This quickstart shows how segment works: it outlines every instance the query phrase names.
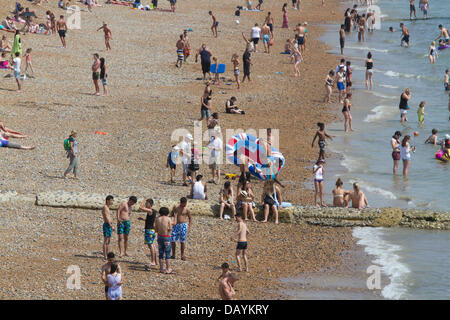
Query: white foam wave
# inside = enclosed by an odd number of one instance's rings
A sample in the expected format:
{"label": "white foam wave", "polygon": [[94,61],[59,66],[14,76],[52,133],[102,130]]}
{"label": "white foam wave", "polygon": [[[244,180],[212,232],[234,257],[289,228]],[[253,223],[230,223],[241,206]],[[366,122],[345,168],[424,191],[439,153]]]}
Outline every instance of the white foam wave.
{"label": "white foam wave", "polygon": [[367,47],[346,47],[349,49],[359,50],[375,52],[388,53],[389,51],[390,50],[384,49],[379,49]]}
{"label": "white foam wave", "polygon": [[397,198],[393,193],[387,190],[385,190],[381,188],[369,186],[366,185],[365,188],[368,191],[372,193],[378,194],[384,197],[392,200],[396,200]]}
{"label": "white foam wave", "polygon": [[418,75],[403,73],[401,73],[389,70],[389,71],[384,72],[384,75],[391,77],[399,77],[410,78],[414,78],[419,79],[423,77],[419,75]]}
{"label": "white foam wave", "polygon": [[376,257],[376,258],[373,262],[381,266],[381,270],[389,277],[390,283],[383,288],[381,293],[384,298],[397,300],[404,298],[408,290],[404,280],[407,275],[410,271],[406,265],[400,262],[400,258],[397,252],[401,250],[401,246],[390,243],[386,241],[382,238],[383,228],[357,227],[353,229],[353,236],[359,239],[358,244],[365,246],[365,252]]}
{"label": "white foam wave", "polygon": [[374,122],[382,119],[387,117],[387,116],[392,114],[394,112],[393,109],[395,109],[391,106],[379,105],[381,106],[377,106],[371,110],[372,114],[368,114],[363,121],[366,122]]}
{"label": "white foam wave", "polygon": [[386,99],[398,99],[398,97],[394,96],[387,96],[375,91],[371,91],[372,94],[378,97],[380,97]]}
{"label": "white foam wave", "polygon": [[379,84],[379,86],[392,89],[397,89],[400,87],[396,86],[383,84]]}

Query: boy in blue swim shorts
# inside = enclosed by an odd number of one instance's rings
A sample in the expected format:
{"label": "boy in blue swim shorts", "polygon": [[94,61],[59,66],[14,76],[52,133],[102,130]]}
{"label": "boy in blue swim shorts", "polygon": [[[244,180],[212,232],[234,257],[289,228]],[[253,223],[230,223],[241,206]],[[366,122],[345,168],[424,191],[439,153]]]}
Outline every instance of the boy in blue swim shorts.
{"label": "boy in blue swim shorts", "polygon": [[[176,224],[173,228],[171,237],[172,247],[172,259],[175,259],[176,247],[176,242],[180,241],[181,245],[181,260],[186,260],[185,255],[185,245],[188,233],[190,233],[192,219],[190,210],[187,206],[187,200],[185,197],[181,197],[179,205],[173,207],[172,212]],[[186,223],[188,219],[189,223]]]}
{"label": "boy in blue swim shorts", "polygon": [[109,247],[113,229],[112,225],[112,221],[110,213],[110,208],[113,203],[113,196],[109,195],[106,198],[105,204],[103,208],[102,209],[102,215],[104,223],[103,224],[103,234],[104,238],[103,249],[104,259],[107,260],[107,254],[110,252]]}
{"label": "boy in blue swim shorts", "polygon": [[117,227],[118,239],[119,253],[119,257],[121,257],[123,252],[125,256],[129,256],[127,252],[128,246],[128,239],[130,232],[131,227],[130,224],[130,216],[133,205],[137,202],[137,198],[135,196],[131,196],[128,201],[121,203],[117,211],[117,222],[118,220]]}
{"label": "boy in blue swim shorts", "polygon": [[151,260],[150,264],[145,266],[145,268],[148,272],[151,267],[157,265],[156,252],[156,247],[154,243],[155,238],[156,234],[154,224],[157,214],[156,210],[153,209],[153,205],[154,203],[153,199],[148,199],[140,206],[140,210],[146,212],[146,219],[139,217],[138,220],[145,220],[144,239],[144,244],[146,244],[150,250],[150,254]]}

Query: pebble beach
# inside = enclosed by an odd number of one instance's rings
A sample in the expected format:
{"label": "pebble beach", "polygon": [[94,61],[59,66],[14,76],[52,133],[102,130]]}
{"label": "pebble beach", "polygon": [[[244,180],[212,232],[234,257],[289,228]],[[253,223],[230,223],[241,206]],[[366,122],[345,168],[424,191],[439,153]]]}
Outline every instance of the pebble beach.
{"label": "pebble beach", "polygon": [[[221,130],[243,128],[264,129],[269,127],[279,129],[279,148],[287,160],[279,179],[287,186],[283,191],[283,200],[297,204],[312,205],[314,195],[304,184],[312,179],[311,168],[319,148],[310,146],[318,121],[330,123],[337,118],[322,101],[324,75],[337,64],[336,57],[326,53],[327,46],[317,39],[323,31],[319,24],[341,18],[339,1],[326,1],[325,9],[312,0],[303,0],[301,12],[289,10],[290,30],[281,29],[281,4],[274,0],[265,0],[263,12],[241,12],[240,23],[235,24],[234,9],[241,1],[196,0],[194,4],[180,0],[175,13],[133,10],[128,7],[103,4],[89,12],[81,2],[81,29],[67,31],[67,49],[62,49],[57,35],[23,35],[23,49],[32,47],[35,78],[24,80],[21,94],[16,93],[14,78],[4,79],[0,82],[0,122],[30,136],[23,144],[37,145],[34,151],[1,150],[0,190],[27,194],[51,191],[85,192],[135,195],[145,197],[177,199],[188,194],[189,189],[181,184],[181,169],[177,168],[176,185],[170,185],[166,159],[172,145],[178,142],[170,139],[173,130],[181,128],[194,131],[193,121],[199,118],[200,98],[204,87],[199,63],[194,63],[195,52],[204,42],[227,66],[224,84],[213,87],[212,110],[218,112]],[[100,211],[41,207],[26,203],[4,204],[0,213],[0,231],[3,238],[0,247],[0,268],[4,271],[0,281],[0,299],[105,299],[99,272],[102,264],[102,217]],[[241,272],[235,288],[237,299],[286,299],[285,285],[279,279],[307,273],[330,272],[343,264],[342,256],[349,250],[358,251],[353,260],[366,261],[367,257],[357,245],[350,228],[249,222],[249,273]],[[148,262],[148,249],[143,242],[144,223],[136,219],[144,213],[134,212],[131,217],[130,257],[118,259],[124,272],[124,299],[218,299],[217,280],[222,262],[229,262],[233,271],[235,243],[228,239],[236,227],[235,223],[214,218],[194,216],[193,228],[187,243],[187,261],[173,260],[174,275],[162,275],[156,268],[145,272],[143,265]],[[275,17],[275,44],[270,54],[253,53],[252,82],[243,84],[238,92],[233,79],[230,60],[234,52],[241,56],[245,46],[240,32],[248,34],[255,22],[262,24],[269,9]],[[288,58],[280,54],[295,25],[307,21],[309,26],[305,59],[300,66],[300,78],[295,78]],[[93,52],[105,57],[108,65],[109,97],[94,97],[90,70]],[[80,180],[63,179],[62,174],[68,163],[62,143],[72,130],[78,130]],[[181,69],[175,68],[176,56],[175,43],[182,31],[188,28],[192,53]],[[82,275],[80,291],[66,289],[67,267],[78,265]],[[234,95],[247,115],[225,114],[225,101]],[[96,32],[104,20],[112,30],[112,51],[106,53],[102,31]],[[53,2],[32,7],[41,18],[49,8],[58,16],[66,13]],[[213,10],[220,22],[219,38],[211,37],[209,10]],[[2,18],[13,9],[15,0],[4,0],[0,13]],[[218,199],[220,185],[208,184],[209,199]],[[226,163],[222,172],[239,174],[238,167]],[[255,182],[254,191],[259,201],[262,183]],[[210,170],[204,164],[199,171],[209,178]],[[114,251],[117,247],[117,234],[110,239]],[[162,8],[168,9],[170,4],[160,0]]]}

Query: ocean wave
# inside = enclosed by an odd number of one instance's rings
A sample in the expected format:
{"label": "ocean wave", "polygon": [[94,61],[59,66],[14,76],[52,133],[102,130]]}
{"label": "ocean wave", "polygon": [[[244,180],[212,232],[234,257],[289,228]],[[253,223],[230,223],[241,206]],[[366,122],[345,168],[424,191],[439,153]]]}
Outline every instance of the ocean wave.
{"label": "ocean wave", "polygon": [[422,77],[421,75],[417,75],[404,73],[401,73],[389,70],[390,71],[382,72],[384,71],[379,71],[384,73],[384,75],[391,77],[397,77],[412,78],[421,79]]}
{"label": "ocean wave", "polygon": [[349,49],[359,50],[375,52],[387,53],[390,51],[386,49],[379,49],[367,47],[345,47]]}
{"label": "ocean wave", "polygon": [[375,91],[371,91],[372,94],[378,97],[380,97],[386,99],[398,99],[398,97],[396,96],[387,96]]}
{"label": "ocean wave", "polygon": [[390,283],[383,288],[381,292],[382,296],[388,299],[392,299],[396,300],[404,298],[408,291],[407,285],[405,283],[405,278],[410,272],[408,267],[400,262],[400,258],[397,252],[401,250],[401,246],[390,243],[386,241],[382,238],[384,228],[375,228],[357,227],[353,229],[353,237],[360,239],[357,244],[365,246],[365,252],[376,257],[376,258],[373,262],[381,266],[381,270],[389,277]]}
{"label": "ocean wave", "polygon": [[397,89],[400,87],[396,86],[383,84],[378,84],[378,86],[392,89]]}
{"label": "ocean wave", "polygon": [[379,105],[381,106],[377,106],[371,110],[372,114],[368,114],[363,121],[368,123],[377,121],[387,117],[388,116],[394,114],[395,109],[391,106]]}

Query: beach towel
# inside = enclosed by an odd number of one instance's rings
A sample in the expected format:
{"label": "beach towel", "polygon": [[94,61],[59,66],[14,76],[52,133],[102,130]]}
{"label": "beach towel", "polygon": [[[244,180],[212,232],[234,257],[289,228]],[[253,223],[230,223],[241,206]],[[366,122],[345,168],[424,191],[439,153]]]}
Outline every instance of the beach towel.
{"label": "beach towel", "polygon": [[[226,65],[224,64],[219,64],[219,67],[217,69],[217,73],[220,74],[225,73],[225,69]],[[216,64],[212,64],[210,68],[211,73],[215,74],[216,72]]]}

